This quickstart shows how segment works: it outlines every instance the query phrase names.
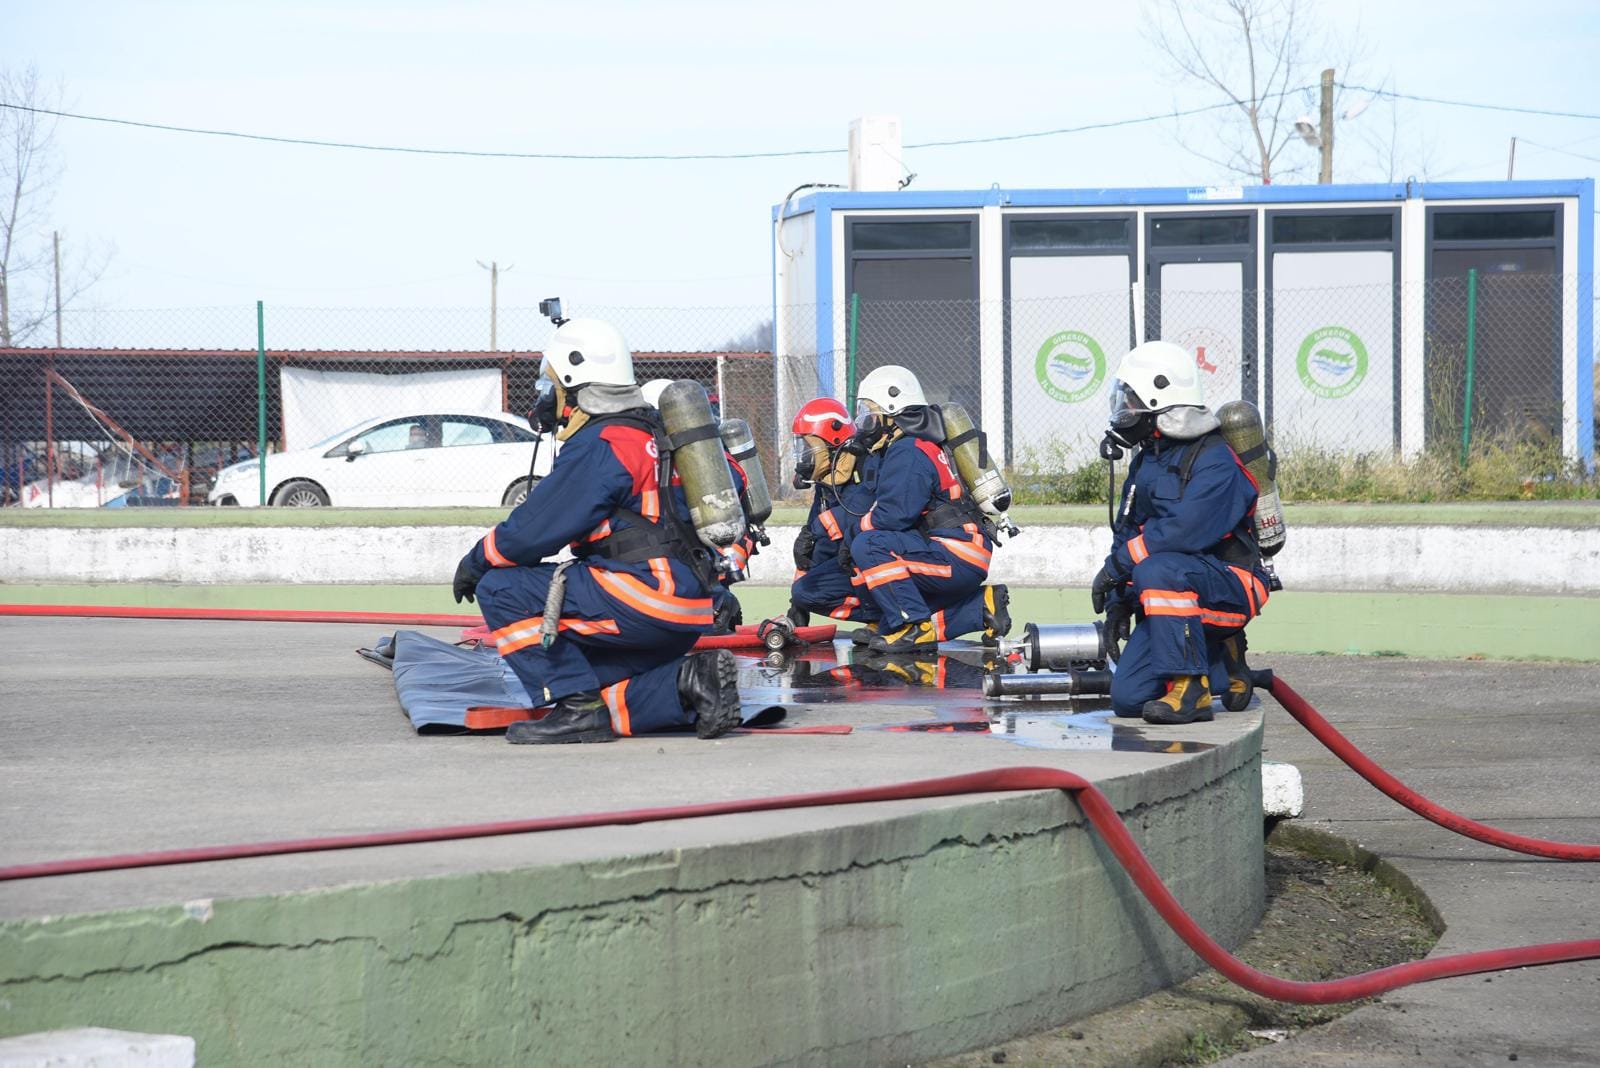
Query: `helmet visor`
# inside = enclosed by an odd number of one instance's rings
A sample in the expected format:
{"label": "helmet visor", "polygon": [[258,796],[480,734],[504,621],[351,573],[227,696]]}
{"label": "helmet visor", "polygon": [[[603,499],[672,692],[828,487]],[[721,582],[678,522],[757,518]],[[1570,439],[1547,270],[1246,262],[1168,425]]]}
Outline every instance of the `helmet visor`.
{"label": "helmet visor", "polygon": [[1133,389],[1118,378],[1113,381],[1109,397],[1110,404],[1109,421],[1112,428],[1127,429],[1133,427],[1142,416],[1149,414],[1148,408]]}
{"label": "helmet visor", "polygon": [[813,439],[806,435],[795,435],[792,440],[788,455],[793,467],[792,485],[798,489],[803,489],[813,484],[817,478],[818,452]]}
{"label": "helmet visor", "polygon": [[857,435],[864,438],[874,438],[884,427],[884,415],[874,402],[862,399],[857,402],[854,420]]}

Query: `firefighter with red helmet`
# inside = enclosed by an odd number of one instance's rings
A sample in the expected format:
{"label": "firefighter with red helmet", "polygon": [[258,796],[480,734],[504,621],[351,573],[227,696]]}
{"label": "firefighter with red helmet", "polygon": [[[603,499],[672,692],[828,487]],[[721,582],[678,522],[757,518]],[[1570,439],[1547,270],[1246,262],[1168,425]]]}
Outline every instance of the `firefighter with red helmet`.
{"label": "firefighter with red helmet", "polygon": [[877,606],[859,584],[848,547],[859,532],[861,519],[872,505],[874,490],[870,475],[876,459],[854,445],[856,428],[845,405],[831,396],[811,400],[800,408],[792,423],[795,488],[814,487],[813,498],[807,521],[797,537],[794,552],[796,574],[791,589],[790,622],[804,626],[813,612],[839,621],[860,622],[872,628],[878,617]]}

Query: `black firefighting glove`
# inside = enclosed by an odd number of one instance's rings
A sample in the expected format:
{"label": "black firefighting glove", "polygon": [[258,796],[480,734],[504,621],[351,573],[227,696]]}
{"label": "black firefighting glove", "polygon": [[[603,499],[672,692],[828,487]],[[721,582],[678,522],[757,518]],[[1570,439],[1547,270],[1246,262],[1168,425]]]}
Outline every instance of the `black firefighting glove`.
{"label": "black firefighting glove", "polygon": [[1109,570],[1107,565],[1103,565],[1094,577],[1091,587],[1091,594],[1093,611],[1097,614],[1105,613],[1107,606],[1107,595],[1121,586],[1125,579],[1113,575]]}
{"label": "black firefighting glove", "polygon": [[846,575],[852,575],[854,571],[853,561],[850,552],[848,540],[841,540],[839,543],[838,554],[838,561],[839,565]]}
{"label": "black firefighting glove", "polygon": [[474,602],[476,588],[482,576],[473,560],[473,555],[470,551],[459,563],[454,576],[452,587],[455,602],[459,604],[463,601]]}
{"label": "black firefighting glove", "polygon": [[816,535],[808,528],[801,530],[795,540],[793,549],[794,561],[798,570],[809,570],[812,564],[812,558],[817,541]]}
{"label": "black firefighting glove", "polygon": [[1133,610],[1130,600],[1123,597],[1117,597],[1106,606],[1103,636],[1108,658],[1114,663],[1118,661],[1121,653],[1121,642],[1126,640],[1130,635]]}

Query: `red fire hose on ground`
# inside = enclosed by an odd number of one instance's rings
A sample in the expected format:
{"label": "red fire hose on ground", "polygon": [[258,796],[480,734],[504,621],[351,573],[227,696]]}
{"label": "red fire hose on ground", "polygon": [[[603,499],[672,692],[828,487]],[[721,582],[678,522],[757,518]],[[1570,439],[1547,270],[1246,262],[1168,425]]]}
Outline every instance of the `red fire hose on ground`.
{"label": "red fire hose on ground", "polygon": [[[1169,892],[1105,796],[1083,777],[1061,769],[1021,766],[902,783],[785,796],[591,814],[55,861],[0,868],[0,881],[166,865],[388,845],[419,843],[797,808],[1040,789],[1060,789],[1070,793],[1146,899],[1199,957],[1230,981],[1259,995],[1293,1003],[1318,1004],[1365,998],[1418,982],[1504,969],[1600,958],[1600,938],[1481,951],[1410,962],[1338,980],[1307,982],[1279,979],[1244,964],[1206,934]],[[1502,832],[1445,810],[1405,787],[1359,752],[1288,685],[1274,678],[1269,682],[1272,695],[1315,736],[1381,790],[1437,823],[1490,844],[1565,860],[1600,860],[1600,847],[1546,841]]]}

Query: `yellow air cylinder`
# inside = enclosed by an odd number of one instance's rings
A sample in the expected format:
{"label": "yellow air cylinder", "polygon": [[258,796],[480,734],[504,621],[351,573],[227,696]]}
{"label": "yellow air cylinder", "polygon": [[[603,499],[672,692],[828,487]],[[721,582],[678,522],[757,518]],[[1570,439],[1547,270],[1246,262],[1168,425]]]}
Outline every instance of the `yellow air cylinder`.
{"label": "yellow air cylinder", "polygon": [[992,517],[1003,518],[1011,503],[1011,490],[983,447],[974,423],[962,405],[955,403],[940,404],[946,434],[945,445],[951,452],[960,478],[981,510]]}
{"label": "yellow air cylinder", "polygon": [[1255,533],[1262,556],[1270,558],[1282,549],[1286,539],[1285,518],[1275,479],[1276,471],[1276,458],[1269,445],[1259,412],[1253,404],[1244,400],[1234,400],[1221,405],[1216,412],[1224,438],[1256,481],[1259,493],[1254,520]]}
{"label": "yellow air cylinder", "polygon": [[731,545],[745,534],[746,524],[735,480],[727,462],[718,425],[712,414],[706,392],[699,382],[678,379],[663,390],[658,403],[660,414],[672,447],[672,464],[679,477],[689,506],[691,522],[700,541],[718,550]]}
{"label": "yellow air cylinder", "polygon": [[746,520],[753,525],[762,524],[771,516],[773,505],[768,484],[749,424],[745,420],[734,418],[721,422],[720,434],[726,450],[738,462],[746,477],[746,496],[750,509]]}

